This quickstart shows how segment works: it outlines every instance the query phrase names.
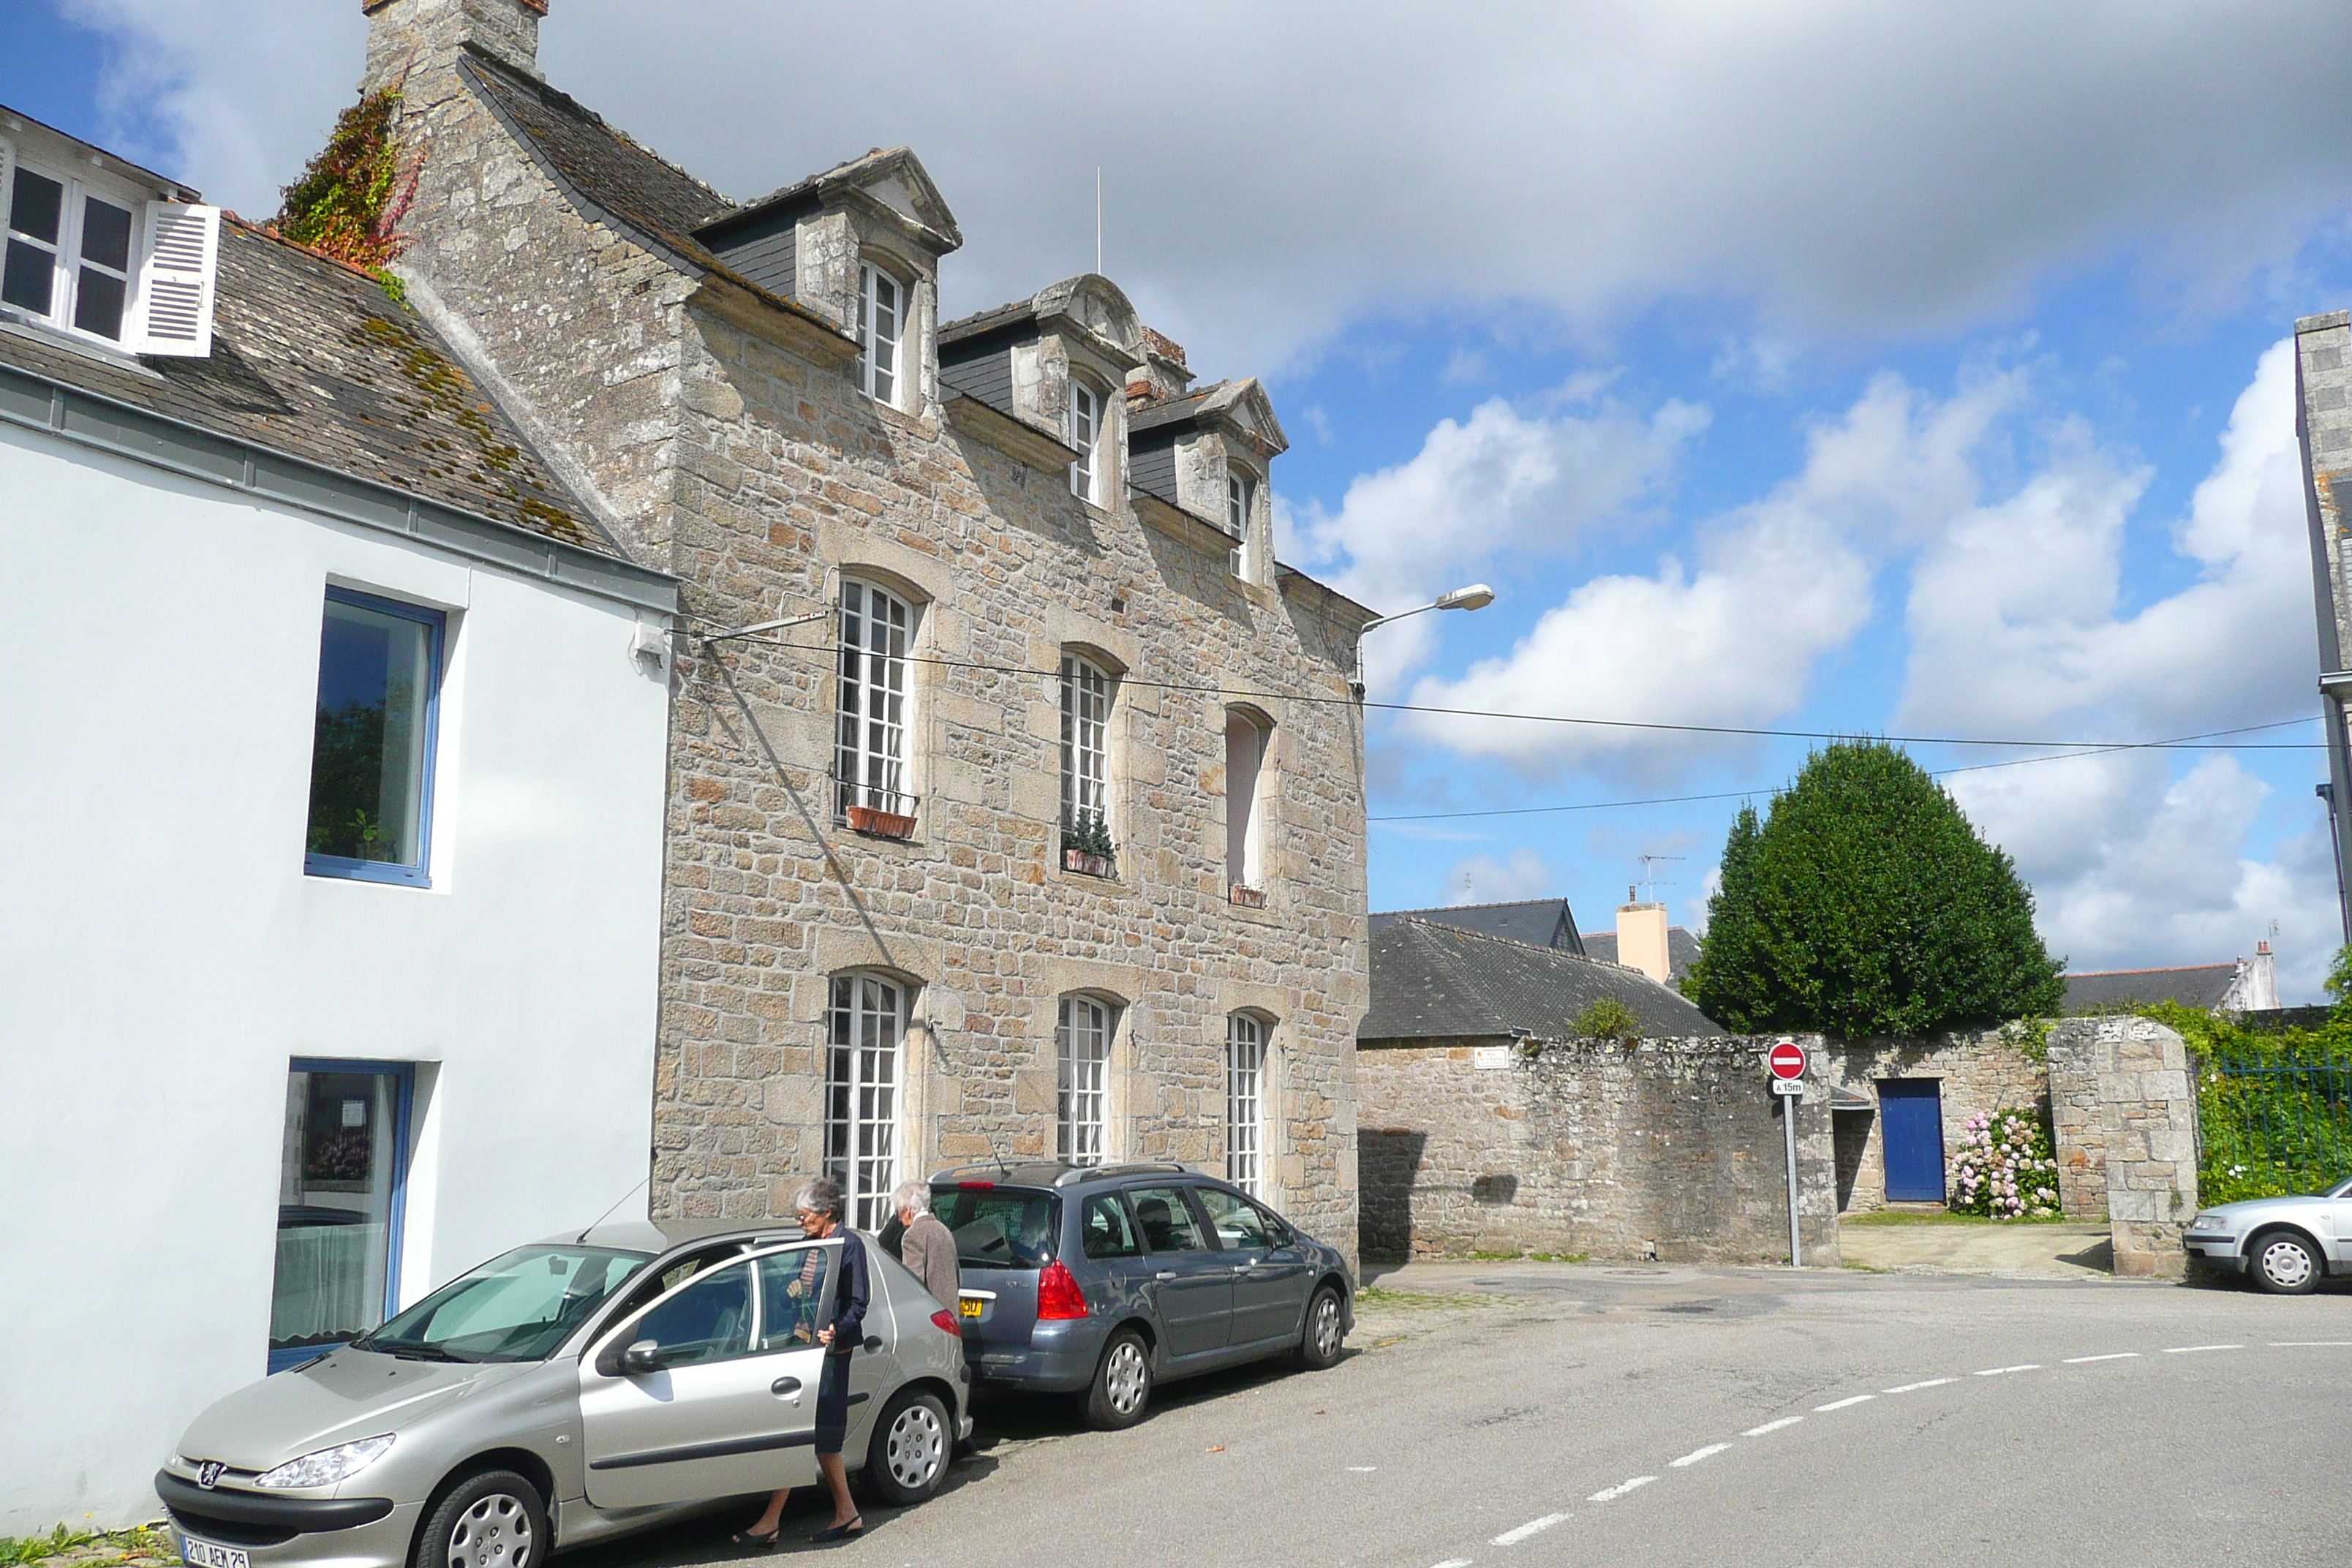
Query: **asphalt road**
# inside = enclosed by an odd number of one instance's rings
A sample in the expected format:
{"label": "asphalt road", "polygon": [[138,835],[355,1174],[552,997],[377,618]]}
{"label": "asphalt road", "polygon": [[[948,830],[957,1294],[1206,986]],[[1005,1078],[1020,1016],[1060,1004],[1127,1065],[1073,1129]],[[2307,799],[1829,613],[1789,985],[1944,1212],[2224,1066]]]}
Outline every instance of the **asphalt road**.
{"label": "asphalt road", "polygon": [[[867,1536],[837,1548],[792,1548],[830,1516],[813,1492],[796,1497],[781,1557],[827,1550],[847,1563],[959,1568],[1110,1563],[1131,1568],[1323,1564],[1417,1568],[1847,1564],[2342,1564],[2352,1561],[2352,1289],[2287,1300],[2236,1289],[2091,1279],[2014,1280],[1780,1270],[1514,1264],[1416,1268],[1381,1281],[1346,1363],[1320,1375],[1250,1371],[1168,1388],[1150,1420],[1123,1434],[1091,1433],[1062,1408],[984,1406],[979,1444],[932,1502],[896,1515],[869,1510]],[[583,1554],[579,1568],[659,1568],[733,1561],[730,1516]]]}

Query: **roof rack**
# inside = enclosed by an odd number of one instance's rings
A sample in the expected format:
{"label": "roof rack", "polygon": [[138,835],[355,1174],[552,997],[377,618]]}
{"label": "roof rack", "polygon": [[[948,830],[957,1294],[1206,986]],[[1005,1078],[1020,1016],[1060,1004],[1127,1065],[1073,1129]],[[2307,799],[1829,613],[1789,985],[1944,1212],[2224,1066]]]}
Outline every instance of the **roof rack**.
{"label": "roof rack", "polygon": [[1070,1168],[1055,1178],[1054,1185],[1059,1186],[1092,1178],[1137,1174],[1163,1173],[1187,1174],[1195,1173],[1192,1167],[1181,1163],[1168,1162],[1140,1162],[1076,1167]]}

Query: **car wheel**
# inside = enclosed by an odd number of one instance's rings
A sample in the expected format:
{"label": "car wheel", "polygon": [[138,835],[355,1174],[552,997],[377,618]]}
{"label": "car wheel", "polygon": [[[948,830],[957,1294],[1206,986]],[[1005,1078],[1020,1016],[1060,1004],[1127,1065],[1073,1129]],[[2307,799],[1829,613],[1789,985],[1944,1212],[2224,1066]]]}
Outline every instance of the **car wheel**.
{"label": "car wheel", "polygon": [[1149,1403],[1152,1379],[1150,1354],[1141,1334],[1131,1328],[1117,1332],[1106,1349],[1086,1399],[1086,1416],[1091,1426],[1107,1430],[1129,1427],[1142,1418]]}
{"label": "car wheel", "polygon": [[537,1489],[524,1476],[497,1469],[470,1477],[444,1497],[426,1520],[414,1552],[414,1568],[538,1568],[547,1553],[550,1533],[544,1503]]}
{"label": "car wheel", "polygon": [[953,1448],[952,1426],[944,1405],[936,1394],[919,1389],[906,1389],[893,1399],[875,1424],[865,1474],[866,1484],[881,1502],[897,1508],[916,1505],[933,1496],[943,1483]]}
{"label": "car wheel", "polygon": [[1336,1365],[1341,1358],[1344,1332],[1341,1302],[1338,1290],[1328,1285],[1318,1289],[1308,1302],[1301,1339],[1295,1356],[1298,1365],[1306,1371],[1323,1371]]}
{"label": "car wheel", "polygon": [[2251,1249],[2251,1271],[2257,1285],[2265,1291],[2281,1294],[2306,1294],[2316,1289],[2325,1267],[2317,1248],[2310,1241],[2292,1232],[2277,1231],[2257,1237]]}

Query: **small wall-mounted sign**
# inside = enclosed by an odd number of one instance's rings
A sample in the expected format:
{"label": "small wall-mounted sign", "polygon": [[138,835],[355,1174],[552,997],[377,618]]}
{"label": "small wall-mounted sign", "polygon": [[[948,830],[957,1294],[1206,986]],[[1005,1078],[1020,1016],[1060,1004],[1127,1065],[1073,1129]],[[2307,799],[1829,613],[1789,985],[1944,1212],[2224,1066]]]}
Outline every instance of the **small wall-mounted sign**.
{"label": "small wall-mounted sign", "polygon": [[1478,1070],[1496,1070],[1506,1069],[1510,1066],[1511,1047],[1507,1046],[1474,1047],[1474,1068]]}

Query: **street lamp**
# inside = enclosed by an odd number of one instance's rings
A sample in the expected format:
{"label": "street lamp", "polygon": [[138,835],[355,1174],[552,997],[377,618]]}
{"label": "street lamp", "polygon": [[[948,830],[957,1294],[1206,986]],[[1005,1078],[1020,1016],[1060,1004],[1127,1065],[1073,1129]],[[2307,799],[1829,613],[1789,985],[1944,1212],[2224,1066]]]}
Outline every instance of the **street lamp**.
{"label": "street lamp", "polygon": [[1454,610],[1475,611],[1489,605],[1496,597],[1494,590],[1486,584],[1476,584],[1446,593],[1430,603],[1407,611],[1373,619],[1360,628],[1356,654],[1356,672],[1350,682],[1351,689],[1358,701],[1363,698],[1365,688],[1361,674],[1361,638],[1363,635],[1386,625],[1431,610]]}

